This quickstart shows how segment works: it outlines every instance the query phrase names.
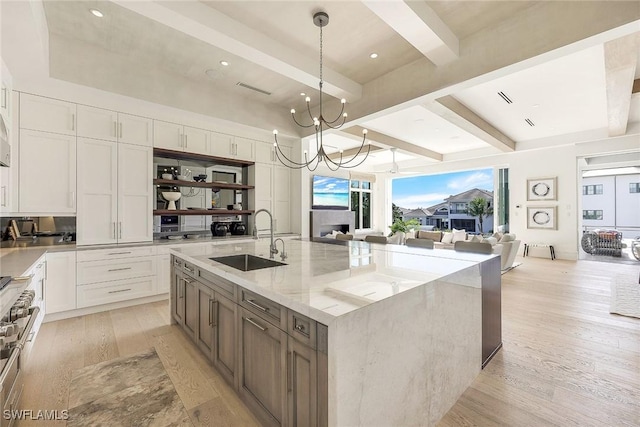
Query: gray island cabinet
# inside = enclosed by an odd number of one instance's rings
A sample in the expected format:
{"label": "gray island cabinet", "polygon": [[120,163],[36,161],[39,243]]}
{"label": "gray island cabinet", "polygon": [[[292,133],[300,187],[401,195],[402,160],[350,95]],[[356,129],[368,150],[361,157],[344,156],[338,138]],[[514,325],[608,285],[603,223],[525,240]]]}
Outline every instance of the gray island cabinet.
{"label": "gray island cabinet", "polygon": [[245,272],[213,261],[213,257],[242,254],[268,257],[269,243],[260,241],[180,248],[172,250],[171,318],[206,356],[265,426],[434,425],[449,409],[477,375],[487,359],[483,352],[483,333],[494,338],[491,354],[500,347],[500,302],[490,310],[494,321],[486,323],[486,289],[500,289],[500,257],[492,255],[483,255],[389,245],[373,245],[362,242],[347,242],[344,246],[287,239],[287,265]]}

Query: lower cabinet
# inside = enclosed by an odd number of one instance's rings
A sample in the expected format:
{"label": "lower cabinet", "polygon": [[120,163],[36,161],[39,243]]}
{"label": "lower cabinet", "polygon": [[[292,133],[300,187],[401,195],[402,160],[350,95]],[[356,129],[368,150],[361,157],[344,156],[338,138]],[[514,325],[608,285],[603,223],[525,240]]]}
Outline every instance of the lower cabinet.
{"label": "lower cabinet", "polygon": [[241,396],[254,412],[262,415],[262,420],[274,426],[287,425],[287,391],[286,387],[287,343],[287,334],[244,308],[240,308],[238,317],[240,337],[239,378],[239,392]]}
{"label": "lower cabinet", "polygon": [[277,426],[323,427],[327,425],[327,359],[327,327],[263,297],[172,256],[171,267],[171,317],[194,342],[264,425]]}
{"label": "lower cabinet", "polygon": [[51,252],[46,254],[46,264],[45,287],[44,294],[46,313],[51,314],[76,309],[76,251],[72,252]]}

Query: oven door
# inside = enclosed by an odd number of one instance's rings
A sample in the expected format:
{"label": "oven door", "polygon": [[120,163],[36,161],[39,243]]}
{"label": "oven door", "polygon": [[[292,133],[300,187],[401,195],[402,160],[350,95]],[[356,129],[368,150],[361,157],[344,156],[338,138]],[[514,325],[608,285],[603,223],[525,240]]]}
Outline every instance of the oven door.
{"label": "oven door", "polygon": [[15,420],[11,417],[5,417],[6,411],[12,411],[17,410],[23,387],[22,373],[19,360],[21,353],[20,347],[16,346],[12,351],[10,357],[1,362],[5,363],[0,374],[1,398],[3,414],[0,418],[0,427],[5,427],[12,426]]}

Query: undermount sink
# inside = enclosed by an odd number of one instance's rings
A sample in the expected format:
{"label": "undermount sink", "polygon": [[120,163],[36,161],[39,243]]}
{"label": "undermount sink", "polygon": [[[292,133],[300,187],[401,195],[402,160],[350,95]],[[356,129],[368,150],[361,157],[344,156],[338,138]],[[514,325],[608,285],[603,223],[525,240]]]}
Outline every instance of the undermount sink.
{"label": "undermount sink", "polygon": [[249,271],[286,265],[287,264],[269,259],[263,258],[248,254],[240,254],[236,255],[208,258],[214,261],[224,264],[242,271]]}

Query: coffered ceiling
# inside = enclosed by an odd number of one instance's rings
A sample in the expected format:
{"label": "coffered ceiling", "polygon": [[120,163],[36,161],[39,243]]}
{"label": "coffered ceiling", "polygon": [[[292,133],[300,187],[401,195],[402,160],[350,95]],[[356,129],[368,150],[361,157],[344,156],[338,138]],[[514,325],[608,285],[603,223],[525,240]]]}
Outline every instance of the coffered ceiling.
{"label": "coffered ceiling", "polygon": [[[304,94],[312,97],[312,106],[317,113],[319,69],[319,29],[311,22],[314,11],[328,12],[331,22],[325,27],[323,48],[325,115],[335,114],[341,97],[347,98],[348,123],[343,130],[325,138],[335,150],[353,148],[362,127],[370,129],[371,143],[383,148],[362,168],[383,171],[390,168],[389,147],[398,146],[397,163],[428,164],[466,155],[471,156],[517,150],[521,142],[588,139],[595,135],[636,132],[640,118],[639,94],[631,95],[631,86],[640,73],[638,65],[640,5],[636,2],[514,1],[248,1],[58,1],[32,2],[44,11],[50,77],[232,121],[268,131],[277,127],[283,134],[303,138],[309,136],[291,122],[288,109],[304,107]],[[14,6],[3,4],[3,59],[21,62],[21,27],[10,22]],[[102,11],[102,19],[91,15],[90,8]]]}

